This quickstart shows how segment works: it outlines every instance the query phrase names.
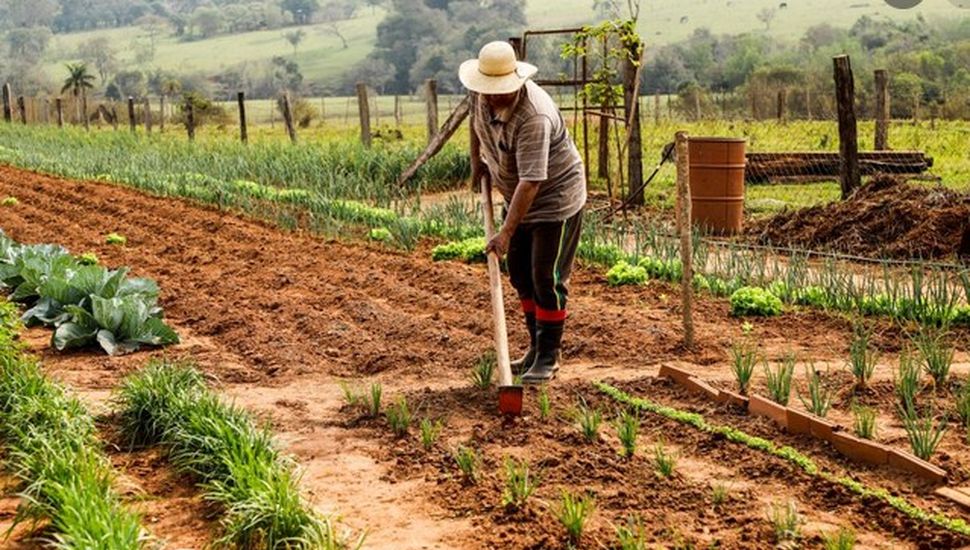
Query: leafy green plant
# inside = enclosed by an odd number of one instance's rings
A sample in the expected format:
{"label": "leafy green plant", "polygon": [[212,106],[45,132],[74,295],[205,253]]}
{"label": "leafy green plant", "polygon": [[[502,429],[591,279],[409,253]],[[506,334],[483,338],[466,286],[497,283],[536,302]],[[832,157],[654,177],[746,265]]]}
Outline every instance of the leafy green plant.
{"label": "leafy green plant", "polygon": [[581,401],[574,414],[583,437],[589,442],[595,442],[599,440],[599,431],[602,420],[602,412],[597,408],[592,408],[588,407],[585,401]]}
{"label": "leafy green plant", "polygon": [[82,254],[78,258],[78,263],[83,266],[93,266],[99,264],[99,259],[95,252],[87,252]]}
{"label": "leafy green plant", "polygon": [[677,458],[675,454],[668,452],[663,439],[659,439],[654,447],[654,464],[655,470],[660,477],[665,478],[670,478],[673,474],[676,468]]}
{"label": "leafy green plant", "polygon": [[478,469],[480,462],[480,458],[478,452],[472,448],[463,446],[459,446],[453,454],[453,458],[461,473],[465,482],[475,484],[478,479]]}
{"label": "leafy green plant", "polygon": [[478,359],[472,369],[471,378],[474,386],[482,390],[487,390],[491,387],[495,371],[497,364],[497,360],[494,351],[489,351]]}
{"label": "leafy green plant", "polygon": [[929,460],[935,452],[946,430],[947,423],[945,418],[941,418],[937,423],[932,413],[919,414],[915,408],[907,409],[899,406],[899,413],[914,455],[923,460]]}
{"label": "leafy green plant", "polygon": [[895,391],[901,407],[907,411],[915,410],[916,398],[922,389],[922,371],[920,366],[916,361],[908,350],[904,350],[899,357],[899,363],[894,383],[895,387]]}
{"label": "leafy green plant", "polygon": [[400,396],[392,405],[388,407],[385,414],[389,425],[395,435],[402,437],[406,436],[410,427],[412,420],[412,415],[406,397]]}
{"label": "leafy green plant", "polygon": [[467,263],[476,263],[485,262],[487,258],[485,254],[486,240],[482,237],[474,237],[469,239],[443,244],[435,247],[432,251],[432,259],[435,261],[458,260]]}
{"label": "leafy green plant", "polygon": [[783,359],[781,364],[777,366],[777,370],[772,370],[765,361],[764,368],[769,396],[773,401],[782,405],[788,405],[790,399],[792,380],[795,367],[796,359],[793,354],[788,354]]}
{"label": "leafy green plant", "polygon": [[382,386],[379,382],[373,382],[370,387],[370,397],[367,403],[368,412],[370,417],[376,417],[380,415],[383,391]]}
{"label": "leafy green plant", "polygon": [[755,366],[759,360],[759,355],[756,347],[753,341],[746,337],[741,340],[734,342],[731,349],[732,369],[738,384],[739,392],[743,395],[747,395],[753,373]]}
{"label": "leafy green plant", "polygon": [[868,328],[861,320],[857,320],[853,325],[852,337],[850,341],[849,354],[850,358],[849,363],[851,371],[856,379],[856,388],[864,389],[873,375],[879,356],[878,352],[871,347],[872,329]]}
{"label": "leafy green plant", "polygon": [[808,411],[817,416],[824,418],[828,413],[832,406],[833,398],[833,391],[825,386],[819,372],[811,366],[806,368],[806,376],[808,379],[808,400],[799,391],[799,398]]}
{"label": "leafy green plant", "polygon": [[632,265],[624,260],[619,260],[606,274],[607,283],[611,286],[636,285],[641,285],[646,283],[648,279],[648,274],[646,269],[638,265]]}
{"label": "leafy green plant", "polygon": [[505,458],[506,481],[502,496],[502,506],[514,510],[520,510],[524,508],[529,498],[535,491],[539,482],[538,476],[530,472],[530,466],[526,460],[518,461],[512,458]]}
{"label": "leafy green plant", "polygon": [[852,409],[854,417],[854,431],[857,436],[863,439],[872,440],[875,438],[876,430],[876,410],[872,408],[853,404]]}
{"label": "leafy green plant", "polygon": [[778,315],[782,313],[783,305],[780,299],[767,290],[759,287],[743,287],[736,290],[730,297],[731,315],[736,316],[761,316],[765,317]]}
{"label": "leafy green plant", "polygon": [[537,399],[537,403],[539,410],[540,419],[548,419],[551,413],[551,401],[549,396],[547,387],[544,384],[540,389]]}
{"label": "leafy green plant", "polygon": [[441,420],[437,420],[433,421],[426,418],[421,420],[420,425],[420,435],[423,448],[427,451],[430,451],[439,438],[444,425]]}
{"label": "leafy green plant", "polygon": [[957,413],[962,422],[965,427],[970,428],[970,380],[968,380],[957,393],[956,398],[956,407]]}
{"label": "leafy green plant", "polygon": [[383,242],[390,241],[393,237],[392,233],[387,228],[383,227],[378,227],[370,230],[368,234],[369,239],[374,241]]}
{"label": "leafy green plant", "polygon": [[570,543],[576,546],[580,543],[585,527],[595,510],[595,499],[590,495],[586,494],[579,496],[563,490],[557,512],[557,516],[561,524],[565,527]]}
{"label": "leafy green plant", "polygon": [[783,543],[797,541],[801,536],[801,525],[803,521],[798,511],[794,501],[790,501],[786,504],[772,504],[768,510],[768,518],[772,527],[776,542],[780,544]]}
{"label": "leafy green plant", "polygon": [[919,351],[924,369],[932,378],[937,388],[944,388],[948,379],[955,351],[949,341],[949,333],[944,329],[940,329],[923,327],[915,338],[915,346]]}
{"label": "leafy green plant", "polygon": [[647,532],[640,517],[628,517],[624,525],[615,526],[615,531],[619,550],[647,550]]}
{"label": "leafy green plant", "polygon": [[109,233],[105,238],[105,243],[109,245],[116,245],[123,246],[127,244],[127,238],[124,236],[117,233]]}
{"label": "leafy green plant", "polygon": [[20,201],[16,197],[12,196],[8,196],[1,200],[0,201],[0,207],[12,207],[18,205]]}
{"label": "leafy green plant", "polygon": [[848,528],[840,528],[837,532],[822,535],[824,550],[852,550],[856,544],[856,535],[854,531]]}
{"label": "leafy green plant", "polygon": [[638,413],[623,409],[619,414],[614,423],[617,435],[621,443],[620,455],[628,458],[634,457],[637,447],[637,442],[640,425],[640,419]]}
{"label": "leafy green plant", "polygon": [[132,442],[160,446],[177,471],[194,479],[205,492],[204,498],[219,505],[224,513],[221,522],[223,533],[215,542],[218,546],[249,547],[257,543],[271,547],[306,548],[334,548],[339,546],[332,523],[316,514],[300,493],[292,460],[280,455],[269,432],[256,424],[249,413],[237,406],[225,403],[208,389],[201,374],[190,365],[156,361],[124,380],[115,397],[123,432]]}

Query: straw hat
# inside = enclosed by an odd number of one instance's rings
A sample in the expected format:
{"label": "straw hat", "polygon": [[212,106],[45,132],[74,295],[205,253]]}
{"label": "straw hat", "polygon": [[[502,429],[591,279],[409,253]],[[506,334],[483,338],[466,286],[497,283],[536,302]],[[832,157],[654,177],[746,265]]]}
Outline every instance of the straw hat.
{"label": "straw hat", "polygon": [[462,63],[459,69],[459,79],[466,88],[474,92],[489,95],[495,95],[512,93],[517,91],[538,71],[537,67],[527,63],[517,61],[515,51],[509,43],[501,41],[496,41],[487,44],[480,50],[479,57]]}

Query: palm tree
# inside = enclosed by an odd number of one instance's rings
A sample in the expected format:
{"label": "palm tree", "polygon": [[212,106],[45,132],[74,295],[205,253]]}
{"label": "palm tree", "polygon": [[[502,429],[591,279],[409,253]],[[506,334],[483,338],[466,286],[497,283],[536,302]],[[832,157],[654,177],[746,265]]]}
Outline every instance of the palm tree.
{"label": "palm tree", "polygon": [[[88,68],[86,64],[82,63],[73,64],[69,63],[66,66],[69,76],[65,81],[61,91],[62,94],[71,89],[74,99],[78,120],[81,120],[80,105],[78,98],[86,99],[86,90],[92,88],[95,76],[88,72]],[[84,118],[86,121],[87,115],[85,112]]]}

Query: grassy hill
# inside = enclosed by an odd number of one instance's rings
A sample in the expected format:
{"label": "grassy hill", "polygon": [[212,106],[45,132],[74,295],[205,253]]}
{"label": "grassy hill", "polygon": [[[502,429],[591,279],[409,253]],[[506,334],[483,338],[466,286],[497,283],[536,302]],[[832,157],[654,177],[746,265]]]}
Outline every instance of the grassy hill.
{"label": "grassy hill", "polygon": [[[926,0],[920,7],[905,11],[892,8],[881,0],[719,0],[642,0],[641,33],[655,46],[684,39],[696,29],[706,27],[717,33],[767,32],[778,37],[798,39],[809,26],[824,22],[847,27],[864,15],[910,19],[920,14],[929,19],[961,16],[970,18],[970,10],[959,10],[946,0]],[[273,56],[294,56],[293,49],[278,30],[229,35],[193,42],[182,42],[172,37],[159,38],[155,60],[150,65],[172,70],[214,72],[241,62],[268,59]],[[302,27],[308,35],[295,55],[308,81],[323,82],[337,78],[349,66],[364,58],[373,47],[377,25],[385,15],[382,10],[364,10],[357,18],[341,23],[341,30],[348,40],[348,48],[344,49],[339,39],[318,25]],[[55,35],[46,69],[52,77],[62,78],[63,63],[72,59],[80,42],[97,35],[107,36],[119,51],[122,65],[134,63],[132,43],[144,35],[138,27]],[[586,23],[593,20],[592,0],[527,0],[527,15],[531,28],[554,28]],[[757,15],[763,8],[776,8],[776,17],[767,31]]]}

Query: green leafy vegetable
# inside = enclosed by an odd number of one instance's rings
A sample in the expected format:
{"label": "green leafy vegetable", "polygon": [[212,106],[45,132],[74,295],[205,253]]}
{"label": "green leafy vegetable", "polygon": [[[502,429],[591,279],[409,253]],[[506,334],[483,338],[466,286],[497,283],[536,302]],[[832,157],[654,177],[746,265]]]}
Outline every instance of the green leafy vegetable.
{"label": "green leafy vegetable", "polygon": [[769,291],[762,288],[754,287],[742,287],[734,292],[730,298],[732,316],[772,316],[779,315],[782,311],[783,304],[781,300]]}

